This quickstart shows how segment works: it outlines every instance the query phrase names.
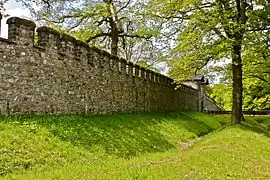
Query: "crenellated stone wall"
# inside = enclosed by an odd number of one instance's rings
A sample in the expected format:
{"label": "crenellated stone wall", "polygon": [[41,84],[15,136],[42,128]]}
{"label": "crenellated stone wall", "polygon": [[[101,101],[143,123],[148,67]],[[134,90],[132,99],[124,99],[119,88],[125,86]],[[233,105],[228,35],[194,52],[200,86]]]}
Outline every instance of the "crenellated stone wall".
{"label": "crenellated stone wall", "polygon": [[[117,112],[139,112],[162,111],[180,111],[184,109],[194,110],[198,110],[198,91],[185,85],[176,86],[171,79],[165,76],[146,69],[110,54],[105,51],[89,46],[83,42],[65,34],[61,34],[56,30],[46,27],[41,27],[37,28],[34,22],[16,17],[12,17],[7,20],[8,28],[8,39],[0,38],[0,108],[1,114],[101,114]],[[35,28],[38,35],[38,44],[34,43]]]}

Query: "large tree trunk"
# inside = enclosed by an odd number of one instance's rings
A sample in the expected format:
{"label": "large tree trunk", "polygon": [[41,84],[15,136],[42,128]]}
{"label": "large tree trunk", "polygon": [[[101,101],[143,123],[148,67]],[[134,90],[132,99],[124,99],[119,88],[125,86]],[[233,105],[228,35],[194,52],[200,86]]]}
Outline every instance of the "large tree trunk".
{"label": "large tree trunk", "polygon": [[111,39],[111,54],[117,56],[118,46],[118,32],[116,31],[117,32],[112,32]]}
{"label": "large tree trunk", "polygon": [[244,35],[245,31],[245,25],[248,19],[248,17],[246,14],[247,9],[249,6],[245,0],[235,0],[236,4],[237,12],[236,20],[238,25],[240,26],[234,30],[236,30],[232,37],[234,41],[232,45],[232,68],[233,90],[232,94],[233,98],[231,122],[233,124],[240,124],[242,120],[244,120],[243,116],[242,107],[242,96],[243,92],[242,81],[242,58],[241,56],[242,42]]}
{"label": "large tree trunk", "polygon": [[232,66],[233,86],[232,101],[233,99],[232,110],[231,123],[234,124],[239,124],[243,120],[242,107],[242,66],[241,47],[241,40],[236,40],[232,47]]}
{"label": "large tree trunk", "polygon": [[117,56],[118,48],[119,34],[117,25],[113,18],[110,18],[110,22],[111,34],[111,54]]}
{"label": "large tree trunk", "polygon": [[111,36],[110,34],[111,42],[110,46],[111,50],[111,54],[117,56],[118,48],[119,35],[118,24],[117,25],[118,20],[116,8],[112,0],[104,0],[104,1],[107,5],[107,10],[110,15],[110,17],[108,18],[110,26],[110,30]]}

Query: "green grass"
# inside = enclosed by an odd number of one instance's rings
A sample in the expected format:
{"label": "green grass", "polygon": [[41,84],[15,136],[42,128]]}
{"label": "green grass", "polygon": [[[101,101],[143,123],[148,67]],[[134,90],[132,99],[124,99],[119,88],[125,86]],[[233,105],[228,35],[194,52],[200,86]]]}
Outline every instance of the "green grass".
{"label": "green grass", "polygon": [[[226,126],[229,122],[229,116],[210,115],[192,112],[184,112],[182,113],[160,113],[138,114],[128,114],[105,116],[47,116],[3,117],[0,121],[0,178],[7,179],[134,179],[240,179],[256,178],[260,179],[270,179],[270,142],[269,133],[264,126],[265,122],[269,122],[269,117],[246,117],[247,122],[234,127]],[[183,142],[191,146],[186,149],[182,149]],[[194,143],[189,139],[195,139]]]}
{"label": "green grass", "polygon": [[263,126],[267,128],[270,128],[270,116],[249,116],[246,118],[251,119],[259,123]]}

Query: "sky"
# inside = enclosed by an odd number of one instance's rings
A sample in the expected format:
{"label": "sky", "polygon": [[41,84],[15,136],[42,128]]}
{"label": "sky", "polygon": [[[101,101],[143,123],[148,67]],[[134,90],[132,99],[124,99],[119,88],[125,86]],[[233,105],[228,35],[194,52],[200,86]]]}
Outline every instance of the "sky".
{"label": "sky", "polygon": [[17,2],[14,0],[9,0],[9,2],[5,5],[6,13],[10,15],[8,18],[3,18],[1,22],[2,27],[1,28],[1,37],[7,38],[8,36],[8,28],[6,22],[6,20],[10,17],[14,16],[21,17],[30,17],[30,13],[28,9],[24,7],[22,7],[21,3]]}

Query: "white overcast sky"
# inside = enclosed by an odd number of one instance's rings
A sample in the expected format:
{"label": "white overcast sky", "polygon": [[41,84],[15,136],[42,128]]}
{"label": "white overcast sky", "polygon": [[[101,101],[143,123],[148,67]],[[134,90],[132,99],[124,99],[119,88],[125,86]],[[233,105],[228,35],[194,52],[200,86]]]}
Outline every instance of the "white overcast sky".
{"label": "white overcast sky", "polygon": [[7,30],[6,20],[10,17],[14,16],[21,17],[30,17],[30,14],[27,8],[23,7],[22,6],[22,5],[14,0],[11,0],[5,5],[6,11],[5,13],[9,14],[10,16],[7,18],[2,19],[1,24],[2,25],[1,30],[1,37],[7,38],[8,34],[8,28]]}

